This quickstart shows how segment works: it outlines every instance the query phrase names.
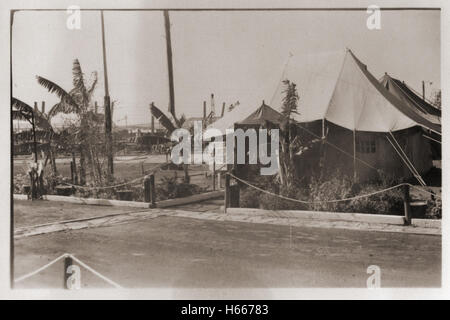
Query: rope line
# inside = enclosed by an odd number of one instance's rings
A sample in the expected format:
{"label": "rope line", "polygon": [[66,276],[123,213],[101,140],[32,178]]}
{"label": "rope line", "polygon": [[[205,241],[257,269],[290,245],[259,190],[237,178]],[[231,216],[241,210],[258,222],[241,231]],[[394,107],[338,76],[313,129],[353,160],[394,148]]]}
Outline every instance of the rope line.
{"label": "rope line", "polygon": [[398,142],[395,138],[395,137],[390,130],[389,132],[392,138],[398,148],[398,151],[396,148],[397,154],[399,149],[403,155],[404,159],[410,166],[413,171],[413,173],[418,180],[419,182],[422,186],[426,186],[426,184],[417,170],[409,159],[404,151]]}
{"label": "rope line", "polygon": [[78,185],[70,184],[72,183],[63,182],[63,184],[74,187],[79,189],[92,190],[97,190],[110,189],[117,188],[122,186],[136,184],[147,177],[148,174],[154,173],[159,170],[165,165],[167,165],[167,163],[162,163],[155,167],[155,168],[151,169],[148,171],[149,173],[145,175],[127,182],[111,186],[91,187],[82,186]]}
{"label": "rope line", "polygon": [[367,197],[394,189],[404,185],[410,185],[407,183],[403,183],[381,190],[370,193],[364,195],[360,195],[352,197],[331,200],[317,201],[305,201],[291,198],[276,194],[258,187],[244,180],[237,177],[230,173],[226,173],[235,179],[255,189],[268,194],[274,196],[287,200],[304,204],[313,204],[330,203],[334,203],[346,201],[354,200]]}
{"label": "rope line", "polygon": [[143,176],[128,182],[116,185],[111,186],[93,187],[89,187],[71,184],[72,183],[63,182],[63,184],[74,187],[78,189],[91,190],[110,189],[116,188],[127,185],[136,184],[145,178],[147,176]]}
{"label": "rope line", "polygon": [[14,279],[14,282],[18,283],[37,274],[46,269],[63,258],[65,258],[69,256],[67,253],[64,253],[64,254],[60,256],[43,266],[39,268],[34,271],[20,277],[16,279]]}
{"label": "rope line", "polygon": [[409,186],[419,191],[425,192],[437,198],[442,199],[441,196],[440,196],[433,192],[425,189],[426,188],[422,188],[408,183]]}
{"label": "rope line", "polygon": [[43,266],[39,268],[34,271],[20,277],[16,279],[14,279],[14,282],[17,283],[29,278],[35,275],[48,268],[55,263],[64,258],[70,257],[71,258],[76,262],[89,271],[106,282],[117,288],[122,288],[121,286],[105,276],[101,274],[80,260],[73,255],[72,254],[64,253],[64,254],[60,256]]}
{"label": "rope line", "polygon": [[237,177],[231,173],[227,172],[228,175],[237,180],[255,189],[270,195],[281,198],[287,200],[304,204],[313,204],[330,203],[334,203],[353,200],[359,199],[372,196],[381,193],[407,185],[413,188],[421,191],[426,192],[438,198],[442,198],[440,196],[432,192],[422,188],[413,185],[409,183],[401,183],[394,186],[373,192],[367,194],[351,197],[339,199],[319,201],[305,201],[291,198],[276,194],[258,187],[244,180]]}
{"label": "rope line", "polygon": [[104,276],[80,260],[74,256],[70,254],[69,255],[74,261],[78,263],[92,273],[106,282],[117,288],[122,288],[121,286],[108,278]]}
{"label": "rope line", "polygon": [[438,143],[441,144],[442,144],[442,142],[435,139],[424,134],[422,134],[422,136],[428,139]]}

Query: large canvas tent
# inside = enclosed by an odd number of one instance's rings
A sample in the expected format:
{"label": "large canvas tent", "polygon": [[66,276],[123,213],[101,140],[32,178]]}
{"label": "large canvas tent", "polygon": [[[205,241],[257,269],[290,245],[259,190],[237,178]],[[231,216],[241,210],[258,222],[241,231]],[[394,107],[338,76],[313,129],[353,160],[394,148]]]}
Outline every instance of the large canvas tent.
{"label": "large canvas tent", "polygon": [[[309,134],[323,138],[326,146],[318,153],[310,152],[310,159],[299,158],[299,166],[310,168],[314,166],[305,165],[305,161],[321,163],[333,172],[337,169],[356,176],[361,180],[377,178],[383,175],[399,178],[415,177],[422,183],[421,175],[432,168],[432,154],[429,140],[423,137],[423,128],[440,136],[441,126],[420,114],[404,101],[390,92],[369,72],[367,68],[349,49],[344,52],[330,52],[291,59],[287,64],[279,84],[270,104],[276,111],[280,111],[284,94],[282,81],[286,79],[297,84],[300,98],[298,112],[292,118],[299,124],[301,134]],[[233,110],[211,126],[223,132],[251,115],[257,110],[240,106],[240,110]],[[297,170],[302,175],[314,174]]]}
{"label": "large canvas tent", "polygon": [[[325,163],[334,168],[338,167],[348,173],[352,172],[362,180],[377,178],[381,174],[397,178],[404,178],[415,177],[423,184],[420,175],[427,172],[432,166],[432,156],[430,144],[422,135],[422,128],[440,135],[441,129],[439,125],[422,116],[401,100],[386,90],[368,70],[366,66],[348,49],[328,105],[323,110],[322,121],[327,125],[327,134],[326,139],[329,146],[325,152]],[[348,159],[349,155],[353,155],[353,162]],[[300,102],[300,114],[304,110]]]}

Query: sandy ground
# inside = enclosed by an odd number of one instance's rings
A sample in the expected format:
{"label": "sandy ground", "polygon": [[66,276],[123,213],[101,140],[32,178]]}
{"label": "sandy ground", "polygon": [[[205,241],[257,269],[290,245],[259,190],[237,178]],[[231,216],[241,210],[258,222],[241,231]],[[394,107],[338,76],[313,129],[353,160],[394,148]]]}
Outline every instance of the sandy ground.
{"label": "sandy ground", "polygon": [[[161,216],[156,218],[110,226],[45,234],[15,240],[15,273],[17,277],[32,271],[66,252],[71,253],[101,273],[123,286],[132,288],[147,287],[222,288],[257,287],[261,288],[280,287],[365,287],[368,275],[366,271],[369,265],[378,265],[381,269],[381,287],[439,287],[441,279],[441,236],[322,228],[298,227],[227,221],[217,221],[176,217]],[[69,217],[109,213],[129,210],[131,208],[119,208],[66,204],[58,211],[44,203],[25,209],[30,205],[18,202],[16,220],[18,225],[48,222]],[[62,287],[63,264],[59,262],[35,276],[17,284],[18,288]],[[101,280],[82,268],[82,284],[84,288],[110,287]],[[34,221],[26,218],[34,214]],[[61,204],[51,203],[57,207]]]}

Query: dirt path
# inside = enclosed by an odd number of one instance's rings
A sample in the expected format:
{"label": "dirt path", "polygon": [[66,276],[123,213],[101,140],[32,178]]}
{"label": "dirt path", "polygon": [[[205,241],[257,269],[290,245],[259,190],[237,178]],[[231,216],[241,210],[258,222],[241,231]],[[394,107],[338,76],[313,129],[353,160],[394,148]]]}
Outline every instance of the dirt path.
{"label": "dirt path", "polygon": [[[36,269],[65,252],[71,253],[98,271],[125,287],[185,287],[189,288],[256,287],[366,287],[367,271],[368,265],[378,265],[381,269],[381,287],[428,287],[440,286],[441,276],[441,236],[435,236],[320,228],[296,227],[228,221],[218,221],[162,216],[153,219],[113,226],[54,233],[15,240],[15,257],[16,276],[20,276]],[[57,264],[37,275],[18,284],[19,288],[42,287],[62,287],[62,262]],[[102,281],[84,270],[82,274],[82,287],[109,287]]]}

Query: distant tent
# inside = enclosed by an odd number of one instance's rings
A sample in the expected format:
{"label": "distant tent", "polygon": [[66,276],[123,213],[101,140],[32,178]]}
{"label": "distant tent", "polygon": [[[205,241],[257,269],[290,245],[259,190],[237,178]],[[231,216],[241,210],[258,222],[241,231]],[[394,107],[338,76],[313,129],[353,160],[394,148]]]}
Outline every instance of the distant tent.
{"label": "distant tent", "polygon": [[410,88],[406,83],[392,77],[385,73],[385,75],[381,78],[380,82],[384,88],[385,88],[396,97],[402,101],[406,105],[411,109],[418,113],[423,117],[436,124],[440,124],[441,111],[430,104],[424,100],[414,92]]}

